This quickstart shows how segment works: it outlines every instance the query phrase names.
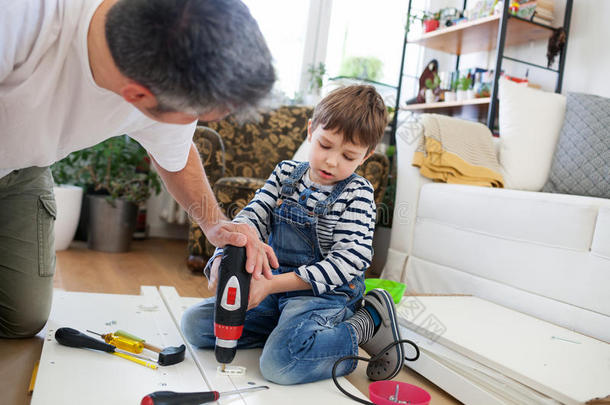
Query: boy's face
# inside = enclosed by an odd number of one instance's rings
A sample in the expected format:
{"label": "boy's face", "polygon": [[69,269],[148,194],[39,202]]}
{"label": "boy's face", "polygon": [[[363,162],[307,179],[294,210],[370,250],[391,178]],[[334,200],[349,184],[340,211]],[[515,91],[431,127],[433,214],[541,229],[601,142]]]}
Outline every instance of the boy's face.
{"label": "boy's face", "polygon": [[311,180],[316,183],[323,185],[331,185],[347,178],[354,172],[356,168],[364,162],[373,152],[367,153],[368,146],[359,145],[349,142],[344,142],[343,134],[328,130],[323,129],[320,124],[314,129],[311,124],[311,119],[308,125],[308,141],[312,143],[309,154],[310,174]]}

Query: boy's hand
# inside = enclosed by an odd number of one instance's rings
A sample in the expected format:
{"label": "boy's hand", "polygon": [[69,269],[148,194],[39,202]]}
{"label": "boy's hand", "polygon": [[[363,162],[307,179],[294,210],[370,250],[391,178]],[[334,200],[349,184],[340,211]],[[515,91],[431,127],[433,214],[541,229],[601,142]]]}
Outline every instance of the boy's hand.
{"label": "boy's hand", "polygon": [[272,280],[264,278],[255,279],[254,276],[251,280],[249,293],[248,310],[252,309],[256,307],[272,292],[271,290]]}
{"label": "boy's hand", "polygon": [[215,292],[216,290],[218,279],[218,274],[219,268],[222,258],[222,256],[217,256],[213,261],[211,266],[210,269],[210,275],[208,281],[208,287],[207,287],[211,292]]}
{"label": "boy's hand", "polygon": [[271,267],[275,268],[279,267],[279,263],[271,247],[259,240],[257,231],[251,226],[247,224],[228,222],[230,221],[221,221],[214,226],[209,228],[205,233],[207,238],[213,245],[221,247],[228,244],[241,247],[245,245],[247,258],[246,265],[246,270],[253,275],[253,278],[258,279],[262,275],[269,280],[272,276]]}

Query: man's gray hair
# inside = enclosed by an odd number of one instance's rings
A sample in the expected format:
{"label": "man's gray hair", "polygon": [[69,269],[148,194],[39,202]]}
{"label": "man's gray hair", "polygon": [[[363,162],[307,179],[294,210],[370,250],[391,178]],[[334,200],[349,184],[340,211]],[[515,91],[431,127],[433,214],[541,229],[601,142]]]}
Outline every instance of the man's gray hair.
{"label": "man's gray hair", "polygon": [[238,0],[119,0],[108,12],[105,24],[107,42],[116,65],[123,75],[148,88],[158,100],[158,111],[177,111],[200,115],[215,109],[232,111],[255,106],[272,88],[275,78],[271,55],[257,24],[244,4]]}

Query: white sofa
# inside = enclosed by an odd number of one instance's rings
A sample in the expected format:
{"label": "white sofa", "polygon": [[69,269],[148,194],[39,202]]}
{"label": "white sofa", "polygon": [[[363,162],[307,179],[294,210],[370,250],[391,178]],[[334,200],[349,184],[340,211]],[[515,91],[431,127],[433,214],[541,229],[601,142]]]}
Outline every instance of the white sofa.
{"label": "white sofa", "polygon": [[[387,261],[382,274],[383,278],[405,282],[410,293],[470,294],[531,315],[599,339],[610,342],[610,200],[595,198],[537,192],[432,183],[419,174],[419,170],[410,165],[417,142],[413,131],[397,130],[397,191],[391,238]],[[548,161],[554,149],[548,148]]]}

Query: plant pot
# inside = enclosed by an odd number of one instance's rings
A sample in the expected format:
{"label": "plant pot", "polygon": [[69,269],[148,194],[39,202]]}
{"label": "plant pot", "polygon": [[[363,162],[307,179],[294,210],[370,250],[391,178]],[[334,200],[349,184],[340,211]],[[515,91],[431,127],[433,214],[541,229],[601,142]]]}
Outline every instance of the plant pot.
{"label": "plant pot", "polygon": [[55,250],[58,251],[67,249],[74,238],[78,224],[81,210],[83,190],[80,186],[62,185],[54,187],[54,193],[57,206],[57,214],[54,227],[55,237]]}
{"label": "plant pot", "polygon": [[425,94],[425,103],[431,103],[435,102],[435,95],[433,90],[431,89],[426,89]]}
{"label": "plant pot", "polygon": [[114,200],[114,207],[106,200],[106,196],[94,195],[87,196],[89,208],[88,231],[88,239],[87,244],[88,248],[93,250],[113,253],[124,252],[128,251],[130,246],[136,222],[137,214],[137,205],[133,203],[120,199]]}
{"label": "plant pot", "polygon": [[372,274],[377,276],[381,274],[386,262],[391,236],[392,228],[384,226],[376,226],[372,242],[374,253],[371,264],[367,272],[370,276]]}
{"label": "plant pot", "polygon": [[466,99],[466,95],[467,91],[465,90],[457,90],[456,96],[456,100],[458,101],[462,101]]}
{"label": "plant pot", "polygon": [[466,98],[467,100],[474,99],[476,96],[476,94],[474,90],[472,89],[470,89],[466,91]]}
{"label": "plant pot", "polygon": [[429,19],[431,20],[425,20],[423,21],[424,31],[425,33],[433,31],[439,28],[440,23],[439,20],[433,19]]}
{"label": "plant pot", "polygon": [[456,93],[451,91],[446,91],[444,94],[444,100],[447,102],[451,102],[456,101]]}

